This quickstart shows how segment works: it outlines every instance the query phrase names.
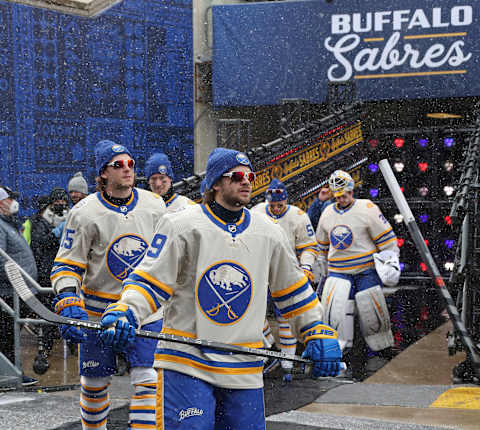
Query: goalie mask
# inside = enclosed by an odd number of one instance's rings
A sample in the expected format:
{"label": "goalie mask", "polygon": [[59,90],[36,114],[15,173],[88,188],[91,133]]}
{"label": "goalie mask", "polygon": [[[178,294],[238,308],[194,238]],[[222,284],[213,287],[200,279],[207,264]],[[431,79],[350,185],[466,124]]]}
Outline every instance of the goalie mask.
{"label": "goalie mask", "polygon": [[399,280],[401,271],[400,266],[398,255],[392,251],[386,250],[379,253],[373,254],[374,261],[376,270],[383,284],[386,286],[392,287],[397,285]]}
{"label": "goalie mask", "polygon": [[351,176],[346,172],[341,170],[337,170],[332,173],[329,179],[329,187],[335,197],[338,197],[342,195],[347,191],[353,191],[354,187],[354,182]]}

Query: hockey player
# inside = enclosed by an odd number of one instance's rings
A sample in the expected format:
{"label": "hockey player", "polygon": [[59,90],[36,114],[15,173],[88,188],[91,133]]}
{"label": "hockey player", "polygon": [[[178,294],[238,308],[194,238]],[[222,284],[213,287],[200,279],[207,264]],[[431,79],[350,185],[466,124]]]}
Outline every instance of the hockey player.
{"label": "hockey player", "polygon": [[155,153],[146,161],[145,172],[151,190],[163,198],[168,212],[174,212],[182,209],[191,204],[196,204],[186,196],[180,195],[174,192],[172,187],[172,183],[174,176],[170,161],[167,155],[163,153]]}
{"label": "hockey player", "polygon": [[[107,328],[103,335],[105,343],[122,346],[134,336],[133,327],[156,311],[157,307],[166,301],[163,332],[201,339],[211,340],[252,347],[262,348],[262,331],[267,299],[267,285],[284,318],[289,318],[296,336],[306,344],[305,356],[314,359],[313,376],[336,375],[340,368],[341,353],[335,332],[322,323],[323,312],[306,276],[300,268],[282,229],[263,214],[253,213],[244,208],[249,202],[255,176],[248,158],[238,151],[217,147],[210,155],[207,163],[205,204],[188,206],[184,211],[165,215],[159,223],[146,257],[125,281],[121,299],[107,308],[102,317],[102,325]],[[157,429],[265,429],[262,368],[264,361],[239,354],[230,354],[211,349],[159,341],[155,356],[155,364],[158,369]]]}
{"label": "hockey player", "polygon": [[[134,188],[134,161],[128,148],[105,139],[98,143],[95,149],[97,177],[97,193],[88,196],[76,204],[69,213],[61,243],[51,274],[52,285],[56,294],[54,302],[56,312],[67,317],[97,320],[109,304],[119,300],[122,288],[122,282],[144,257],[154,233],[154,228],[166,210],[163,200],[157,195],[145,190]],[[83,429],[105,429],[109,410],[108,388],[112,375],[116,370],[116,349],[109,346],[104,346],[97,332],[83,330],[70,326],[61,326],[63,338],[80,344],[81,421]],[[134,391],[130,405],[129,428],[155,429],[155,399],[157,374],[152,365],[156,341],[138,338],[125,352],[131,369],[130,373]],[[144,328],[156,331],[161,331],[161,324],[154,315],[141,321]]]}
{"label": "hockey player", "polygon": [[[363,337],[372,351],[380,351],[391,347],[393,343],[389,314],[382,287],[382,281],[389,282],[393,276],[397,283],[400,271],[398,259],[399,251],[394,231],[377,206],[367,199],[355,199],[353,195],[354,181],[347,172],[337,170],[329,177],[329,186],[336,200],[335,204],[327,206],[320,218],[316,234],[321,253],[328,261],[328,276],[323,289],[322,301],[327,317],[325,321],[338,331],[340,344],[347,362],[353,342],[354,313],[357,312]],[[376,261],[379,265],[376,271]]]}
{"label": "hockey player", "polygon": [[[286,233],[291,248],[296,254],[301,267],[311,282],[313,282],[312,266],[318,254],[318,248],[314,230],[306,213],[294,205],[288,205],[288,194],[285,185],[279,180],[275,178],[271,182],[265,194],[266,202],[257,204],[252,210],[263,213],[276,220]],[[295,355],[297,342],[288,322],[275,307],[275,315],[278,323],[280,344],[281,351],[289,355]],[[285,360],[281,360],[281,365],[285,373],[285,382],[290,381],[293,362]],[[264,335],[268,342],[267,347],[274,344],[274,339],[267,319],[265,319]],[[267,363],[264,370],[267,371],[267,365],[272,363]]]}

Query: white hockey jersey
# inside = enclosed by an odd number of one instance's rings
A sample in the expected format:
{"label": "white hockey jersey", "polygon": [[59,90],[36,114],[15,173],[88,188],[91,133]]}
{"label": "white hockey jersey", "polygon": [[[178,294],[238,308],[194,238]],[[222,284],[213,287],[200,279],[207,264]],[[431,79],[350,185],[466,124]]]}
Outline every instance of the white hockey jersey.
{"label": "white hockey jersey", "polygon": [[169,199],[165,201],[165,204],[167,208],[167,212],[171,213],[174,212],[181,210],[185,208],[189,205],[192,205],[197,204],[196,203],[187,197],[176,193],[174,193]]}
{"label": "white hockey jersey", "polygon": [[298,256],[300,264],[312,266],[319,252],[318,245],[313,227],[307,214],[299,208],[293,205],[287,205],[286,210],[280,215],[274,215],[270,210],[268,202],[262,202],[253,207],[251,211],[264,213],[277,221],[279,225],[283,228],[294,251]]}
{"label": "white hockey jersey", "polygon": [[349,274],[356,274],[374,266],[373,254],[387,249],[399,253],[396,236],[390,224],[383,215],[377,205],[366,199],[355,199],[351,205],[344,209],[340,208],[337,203],[329,205],[321,215],[317,229],[317,238],[321,253],[328,256],[328,271]]}
{"label": "white hockey jersey", "polygon": [[129,202],[124,206],[119,207],[110,203],[98,192],[88,196],[73,207],[67,219],[60,247],[51,272],[52,287],[57,294],[66,286],[75,286],[85,303],[85,309],[92,319],[99,319],[107,305],[120,299],[122,283],[143,258],[149,246],[157,223],[166,212],[165,205],[161,197],[148,191],[134,188]]}
{"label": "white hockey jersey", "polygon": [[[213,214],[208,205],[193,205],[180,212],[165,215],[161,220],[146,256],[124,282],[124,288],[120,302],[128,305],[141,322],[166,301],[163,332],[188,337],[259,348],[263,347],[262,336],[267,299],[267,285],[271,286],[272,297],[284,317],[289,318],[294,332],[302,340],[319,337],[323,312],[317,297],[299,266],[281,227],[271,221],[267,216],[244,209],[241,219],[235,224],[227,224]],[[263,386],[263,360],[239,354],[229,354],[181,344],[159,341],[155,357],[155,367],[174,370],[199,378],[217,386],[233,388],[259,388]]]}

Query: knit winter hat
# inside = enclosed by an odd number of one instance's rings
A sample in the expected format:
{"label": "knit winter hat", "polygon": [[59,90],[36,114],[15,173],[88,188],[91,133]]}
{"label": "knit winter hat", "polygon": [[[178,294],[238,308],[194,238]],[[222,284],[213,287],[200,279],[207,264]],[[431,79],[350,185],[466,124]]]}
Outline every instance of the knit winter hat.
{"label": "knit winter hat", "polygon": [[207,163],[205,181],[206,179],[206,188],[211,189],[212,187],[222,175],[234,167],[242,165],[247,166],[253,171],[252,166],[247,156],[243,153],[235,150],[224,148],[215,148],[210,154]]}
{"label": "knit winter hat", "polygon": [[166,175],[173,180],[174,176],[173,170],[169,158],[166,154],[162,153],[154,153],[147,161],[145,167],[145,173],[147,180],[154,174],[158,173]]}
{"label": "knit winter hat", "polygon": [[285,186],[283,182],[276,178],[274,178],[270,183],[268,188],[265,193],[266,200],[270,202],[275,202],[289,199],[288,198],[288,194]]}
{"label": "knit winter hat", "polygon": [[38,212],[40,212],[44,210],[50,203],[50,196],[48,195],[41,195],[37,197],[37,204]]}
{"label": "knit winter hat", "polygon": [[82,193],[86,195],[88,194],[88,185],[85,179],[82,174],[82,172],[76,172],[71,178],[68,183],[68,184],[67,188],[68,192],[78,192]]}
{"label": "knit winter hat", "polygon": [[103,140],[98,142],[95,148],[95,154],[96,168],[98,175],[104,167],[111,159],[117,155],[125,153],[129,155],[132,159],[133,157],[129,150],[125,146],[121,145],[109,140]]}
{"label": "knit winter hat", "polygon": [[66,191],[62,188],[58,187],[54,187],[50,193],[49,198],[49,202],[50,204],[57,200],[63,200],[68,201],[68,197]]}
{"label": "knit winter hat", "polygon": [[204,192],[205,194],[206,186],[206,179],[204,178],[201,183],[200,188],[200,193],[203,197]]}

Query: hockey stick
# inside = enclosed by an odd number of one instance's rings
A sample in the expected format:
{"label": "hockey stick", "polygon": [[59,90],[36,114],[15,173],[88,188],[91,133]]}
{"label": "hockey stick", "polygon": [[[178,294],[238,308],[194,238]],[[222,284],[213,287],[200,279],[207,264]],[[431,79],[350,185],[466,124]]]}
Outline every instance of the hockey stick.
{"label": "hockey stick", "polygon": [[379,162],[379,166],[389,189],[397,206],[404,218],[404,221],[416,246],[423,260],[427,264],[428,271],[439,291],[446,303],[446,308],[453,325],[461,340],[466,349],[467,353],[471,359],[475,370],[476,375],[480,377],[480,358],[469,334],[460,316],[453,300],[445,284],[438,268],[427,246],[419,228],[404,196],[400,189],[398,182],[392,170],[388,160],[384,159]]}
{"label": "hockey stick", "polygon": [[[13,259],[0,248],[0,254],[8,260],[4,266],[8,279],[19,296],[36,314],[47,321],[58,324],[63,324],[96,330],[104,330],[99,322],[89,321],[63,317],[51,311],[38,300],[27,285],[22,275],[32,284],[37,284],[35,280],[28,275]],[[206,340],[197,339],[150,331],[139,329],[135,330],[136,335],[141,337],[166,341],[190,345],[202,348],[212,349],[231,353],[267,357],[272,357],[284,360],[303,363],[307,365],[313,365],[312,361],[295,355],[291,356],[281,352],[239,346]]]}

